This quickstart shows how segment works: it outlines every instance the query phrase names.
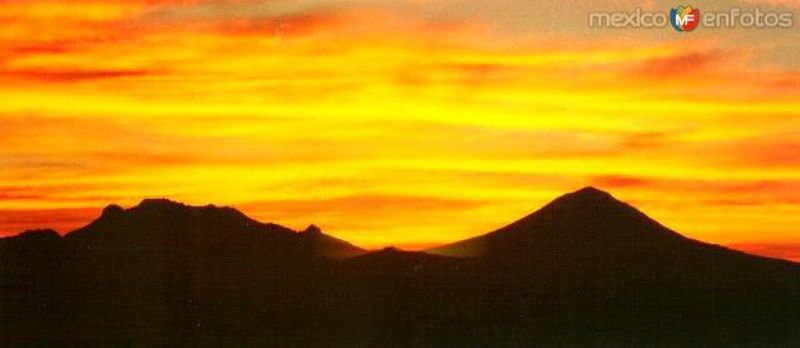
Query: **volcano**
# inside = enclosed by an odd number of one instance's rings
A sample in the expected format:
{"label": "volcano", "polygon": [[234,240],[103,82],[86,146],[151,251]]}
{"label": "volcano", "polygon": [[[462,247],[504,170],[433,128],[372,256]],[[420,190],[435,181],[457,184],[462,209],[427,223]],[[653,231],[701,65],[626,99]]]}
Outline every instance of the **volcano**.
{"label": "volcano", "polygon": [[490,233],[466,240],[428,250],[432,254],[460,257],[481,257],[508,264],[526,264],[532,267],[544,265],[571,267],[573,271],[592,269],[603,271],[617,270],[622,267],[628,271],[639,269],[645,273],[670,269],[683,272],[705,270],[711,273],[726,271],[734,272],[757,265],[765,267],[792,268],[794,264],[783,261],[748,255],[741,252],[687,238],[657,222],[630,205],[616,199],[609,193],[593,187],[587,187],[560,197],[528,216]]}

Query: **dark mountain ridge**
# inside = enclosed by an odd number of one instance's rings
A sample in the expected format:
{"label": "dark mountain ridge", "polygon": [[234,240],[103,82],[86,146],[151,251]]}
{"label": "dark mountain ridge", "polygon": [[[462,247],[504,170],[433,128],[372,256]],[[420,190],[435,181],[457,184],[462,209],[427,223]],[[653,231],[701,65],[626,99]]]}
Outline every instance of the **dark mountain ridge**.
{"label": "dark mountain ridge", "polygon": [[111,205],[105,208],[100,217],[86,226],[66,234],[63,238],[68,242],[80,244],[87,248],[148,249],[162,249],[166,248],[191,249],[207,252],[215,252],[230,249],[254,248],[265,253],[271,253],[277,256],[291,254],[306,256],[336,258],[347,258],[362,254],[366,251],[349,243],[324,234],[317,226],[311,225],[306,230],[298,232],[277,224],[259,222],[248,217],[236,209],[211,205],[195,207],[164,199],[145,199],[138,205],[129,209],[124,209],[116,205]]}
{"label": "dark mountain ridge", "polygon": [[563,196],[528,216],[488,234],[424,252],[407,252],[391,248],[370,253],[323,233],[314,224],[299,232],[274,224],[260,223],[231,208],[210,206],[194,207],[163,199],[149,199],[128,210],[111,204],[95,221],[62,237],[50,230],[32,231],[0,240],[0,345],[35,344],[127,345],[386,346],[689,345],[736,346],[791,345],[800,337],[800,264],[754,256],[685,238],[603,191],[587,188]]}

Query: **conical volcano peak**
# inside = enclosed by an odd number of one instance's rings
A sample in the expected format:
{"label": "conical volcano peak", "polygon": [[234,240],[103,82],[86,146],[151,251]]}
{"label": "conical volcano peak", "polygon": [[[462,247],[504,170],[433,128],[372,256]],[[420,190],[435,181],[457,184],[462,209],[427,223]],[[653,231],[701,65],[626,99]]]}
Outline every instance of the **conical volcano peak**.
{"label": "conical volcano peak", "polygon": [[565,195],[560,198],[574,200],[583,200],[606,201],[611,200],[616,201],[616,199],[609,193],[600,189],[596,188],[592,186],[588,186],[581,189]]}
{"label": "conical volcano peak", "polygon": [[586,187],[557,198],[539,210],[491,233],[431,250],[435,254],[451,256],[510,255],[524,259],[531,255],[549,255],[557,252],[560,258],[566,255],[575,259],[599,259],[612,258],[616,254],[632,254],[650,252],[662,252],[683,241],[683,237],[660,224],[632,206],[615,198],[609,193],[594,187]]}
{"label": "conical volcano peak", "polygon": [[550,210],[554,209],[561,210],[593,211],[595,212],[602,211],[607,209],[636,211],[636,209],[614,197],[608,192],[590,186],[564,195],[556,199],[541,210]]}
{"label": "conical volcano peak", "polygon": [[605,196],[603,197],[611,196],[611,194],[603,190],[597,188],[593,186],[587,186],[585,187],[580,189],[572,193],[573,194],[577,195],[594,196]]}

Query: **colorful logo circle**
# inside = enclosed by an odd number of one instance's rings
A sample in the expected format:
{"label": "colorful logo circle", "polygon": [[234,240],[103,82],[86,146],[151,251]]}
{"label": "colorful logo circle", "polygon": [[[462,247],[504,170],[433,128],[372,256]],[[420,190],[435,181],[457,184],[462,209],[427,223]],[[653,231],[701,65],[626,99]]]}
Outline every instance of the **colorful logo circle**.
{"label": "colorful logo circle", "polygon": [[700,11],[688,5],[686,6],[681,6],[671,9],[670,14],[670,22],[675,29],[680,32],[690,32],[697,28],[700,21]]}

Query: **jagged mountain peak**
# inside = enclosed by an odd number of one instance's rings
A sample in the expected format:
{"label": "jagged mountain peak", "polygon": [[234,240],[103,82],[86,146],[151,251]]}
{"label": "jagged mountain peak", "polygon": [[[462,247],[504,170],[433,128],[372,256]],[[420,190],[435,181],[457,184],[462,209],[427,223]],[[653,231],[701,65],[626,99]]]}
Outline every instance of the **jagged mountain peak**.
{"label": "jagged mountain peak", "polygon": [[346,242],[324,234],[320,228],[313,224],[299,232],[274,223],[262,223],[247,216],[235,208],[215,205],[193,206],[163,198],[142,200],[137,206],[125,209],[118,205],[110,205],[103,209],[101,216],[86,226],[67,234],[68,240],[115,249],[126,250],[130,248],[143,247],[151,249],[174,248],[181,250],[189,248],[211,252],[224,248],[254,249],[269,254],[283,254],[295,252],[336,259],[354,256],[365,251]]}

